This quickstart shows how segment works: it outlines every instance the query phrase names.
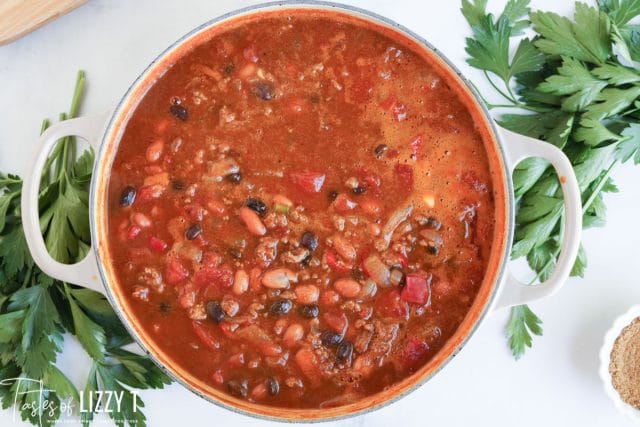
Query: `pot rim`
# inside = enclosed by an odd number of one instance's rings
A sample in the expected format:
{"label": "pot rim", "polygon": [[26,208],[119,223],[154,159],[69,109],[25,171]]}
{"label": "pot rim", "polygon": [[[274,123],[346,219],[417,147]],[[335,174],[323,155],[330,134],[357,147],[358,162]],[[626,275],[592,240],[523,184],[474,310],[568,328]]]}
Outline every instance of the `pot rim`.
{"label": "pot rim", "polygon": [[[277,416],[238,407],[233,401],[227,402],[197,389],[177,372],[181,370],[166,364],[150,350],[148,344],[133,326],[134,320],[125,311],[111,288],[107,273],[102,261],[101,252],[106,250],[104,241],[92,246],[96,259],[100,278],[104,286],[108,300],[129,333],[146,355],[166,374],[173,380],[205,400],[225,409],[254,418],[273,421],[310,423],[334,421],[358,416],[380,409],[393,403],[416,390],[438,373],[458,354],[485,319],[500,291],[513,240],[514,228],[514,191],[503,141],[484,101],[474,86],[447,57],[428,41],[410,29],[386,17],[362,8],[335,2],[315,0],[284,0],[256,4],[231,11],[203,23],[181,37],[161,52],[135,79],[121,98],[107,121],[102,137],[101,144],[96,156],[90,193],[90,230],[93,238],[99,236],[98,213],[105,210],[98,207],[100,185],[96,185],[101,165],[106,161],[110,164],[116,151],[108,152],[106,143],[115,136],[113,132],[115,125],[129,111],[128,104],[136,89],[151,77],[156,66],[171,53],[196,36],[226,21],[243,16],[274,10],[299,9],[334,11],[347,14],[391,29],[414,41],[440,61],[450,73],[456,76],[470,95],[474,105],[482,115],[495,145],[500,175],[492,172],[494,179],[499,178],[503,184],[505,212],[502,239],[503,251],[496,266],[491,290],[474,322],[447,356],[433,369],[413,378],[418,372],[403,379],[397,384],[412,379],[412,384],[380,401],[373,401],[368,406],[339,414],[326,416],[318,415],[308,417],[304,413],[328,411],[321,409],[286,408],[287,413],[301,415],[297,417]],[[360,399],[366,401],[379,393]],[[277,408],[264,405],[255,405],[269,409]],[[460,332],[459,327],[449,341]],[[349,408],[349,404],[338,408]]]}

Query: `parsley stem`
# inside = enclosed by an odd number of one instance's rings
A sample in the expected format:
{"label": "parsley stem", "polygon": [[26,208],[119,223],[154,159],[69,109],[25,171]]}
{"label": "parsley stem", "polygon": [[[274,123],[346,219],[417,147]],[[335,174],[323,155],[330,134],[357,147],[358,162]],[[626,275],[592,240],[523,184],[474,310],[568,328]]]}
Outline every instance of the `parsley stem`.
{"label": "parsley stem", "polygon": [[[586,214],[589,209],[600,193],[602,189],[607,182],[613,170],[618,163],[618,160],[614,160],[611,164],[605,171],[599,180],[596,186],[590,196],[583,204],[582,211],[583,215]],[[556,262],[560,252],[560,247],[554,251],[552,256],[543,267],[536,275],[528,285],[532,285],[539,280],[541,277],[552,264]]]}

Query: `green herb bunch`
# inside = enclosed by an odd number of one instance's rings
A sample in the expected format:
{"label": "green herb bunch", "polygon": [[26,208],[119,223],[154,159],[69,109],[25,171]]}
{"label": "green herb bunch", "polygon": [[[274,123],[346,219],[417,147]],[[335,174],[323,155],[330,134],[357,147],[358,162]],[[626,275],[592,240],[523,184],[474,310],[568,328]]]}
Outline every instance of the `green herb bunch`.
{"label": "green herb bunch", "polygon": [[[21,220],[20,201],[22,182],[18,176],[0,174],[0,381],[0,400],[3,408],[9,408],[17,397],[17,408],[22,418],[36,425],[52,426],[60,416],[61,403],[70,399],[78,406],[80,392],[61,370],[56,367],[56,358],[62,349],[65,332],[75,336],[93,361],[84,389],[86,403],[90,393],[99,390],[109,390],[124,394],[119,412],[115,406],[115,399],[111,399],[109,414],[117,425],[146,425],[145,416],[140,410],[145,404],[131,392],[131,388],[162,388],[170,379],[147,358],[123,349],[133,341],[102,294],[55,280],[47,276],[35,265],[27,247]],[[48,251],[57,260],[64,263],[73,263],[82,260],[90,249],[88,202],[88,189],[94,158],[93,151],[85,151],[78,157],[75,138],[68,137],[58,142],[48,159],[42,177],[39,199],[40,225]],[[81,71],[78,76],[69,113],[60,115],[60,120],[76,117],[79,109],[85,83],[85,74]],[[83,425],[89,425],[95,412],[82,412],[81,417]],[[40,384],[26,380],[42,380],[43,394],[38,393]],[[50,125],[46,119],[42,126],[42,132]],[[26,381],[6,381],[14,378],[22,378]]]}
{"label": "green herb bunch", "polygon": [[[600,227],[605,224],[606,208],[602,194],[618,191],[610,176],[616,165],[631,160],[640,164],[640,70],[636,61],[640,61],[640,26],[631,23],[640,13],[640,0],[598,0],[597,8],[577,1],[573,20],[550,12],[530,11],[529,0],[509,0],[503,12],[497,17],[486,11],[487,0],[462,0],[462,12],[473,30],[473,36],[467,39],[468,64],[484,72],[486,79],[505,102],[500,104],[486,103],[490,109],[515,109],[513,113],[497,114],[499,123],[512,131],[548,141],[563,150],[573,164],[582,193],[583,228]],[[555,266],[562,238],[561,231],[564,212],[559,180],[544,159],[532,158],[519,163],[513,175],[517,205],[515,243],[511,254],[513,259],[524,257],[537,275],[532,283],[547,278]],[[507,332],[513,354],[518,359],[532,344],[532,334],[542,335],[541,321],[526,305],[513,308]],[[583,277],[587,262],[586,254],[582,246],[571,275]]]}

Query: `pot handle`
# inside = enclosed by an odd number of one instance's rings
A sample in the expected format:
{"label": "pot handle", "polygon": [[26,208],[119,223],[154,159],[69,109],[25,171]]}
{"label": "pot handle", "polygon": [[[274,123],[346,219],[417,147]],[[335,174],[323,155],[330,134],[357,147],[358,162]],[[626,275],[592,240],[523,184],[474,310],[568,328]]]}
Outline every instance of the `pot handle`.
{"label": "pot handle", "polygon": [[41,135],[36,152],[25,175],[22,189],[21,206],[23,226],[27,244],[34,261],[43,272],[56,279],[70,283],[83,286],[105,294],[104,288],[100,280],[95,252],[90,250],[86,257],[81,261],[75,264],[63,264],[52,258],[48,252],[41,231],[39,213],[39,199],[41,175],[47,158],[56,142],[67,136],[76,136],[85,140],[97,151],[100,145],[101,139],[105,124],[110,116],[110,111],[97,116],[77,118],[60,122],[51,126]]}
{"label": "pot handle", "polygon": [[563,285],[569,277],[578,253],[582,230],[582,212],[581,191],[572,165],[562,150],[551,144],[512,132],[503,128],[498,128],[505,143],[505,150],[509,163],[508,167],[511,175],[519,161],[529,157],[540,157],[549,161],[559,175],[564,198],[564,225],[562,247],[555,269],[547,280],[537,285],[527,285],[516,278],[511,271],[507,272],[504,285],[498,299],[494,304],[493,309],[505,308],[526,303],[547,297],[557,292]]}

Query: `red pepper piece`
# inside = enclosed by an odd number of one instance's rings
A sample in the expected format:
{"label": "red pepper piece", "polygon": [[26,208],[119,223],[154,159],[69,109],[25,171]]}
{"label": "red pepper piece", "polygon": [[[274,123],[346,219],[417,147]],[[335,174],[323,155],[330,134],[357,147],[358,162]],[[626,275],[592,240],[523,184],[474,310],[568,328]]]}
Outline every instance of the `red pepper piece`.
{"label": "red pepper piece", "polygon": [[313,172],[294,172],[290,174],[291,181],[296,185],[303,191],[310,193],[319,193],[322,188],[326,178],[326,175],[324,174]]}

